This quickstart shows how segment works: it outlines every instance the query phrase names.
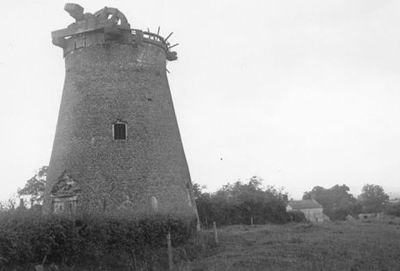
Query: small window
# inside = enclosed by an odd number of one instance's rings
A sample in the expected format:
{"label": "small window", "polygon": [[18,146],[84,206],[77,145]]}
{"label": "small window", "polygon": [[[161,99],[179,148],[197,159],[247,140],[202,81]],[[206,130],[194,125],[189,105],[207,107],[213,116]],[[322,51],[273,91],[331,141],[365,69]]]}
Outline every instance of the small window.
{"label": "small window", "polygon": [[55,202],[54,205],[54,212],[55,214],[59,214],[63,213],[64,209],[64,202]]}
{"label": "small window", "polygon": [[125,123],[122,123],[118,122],[113,125],[113,135],[115,140],[126,140],[127,136],[127,128]]}

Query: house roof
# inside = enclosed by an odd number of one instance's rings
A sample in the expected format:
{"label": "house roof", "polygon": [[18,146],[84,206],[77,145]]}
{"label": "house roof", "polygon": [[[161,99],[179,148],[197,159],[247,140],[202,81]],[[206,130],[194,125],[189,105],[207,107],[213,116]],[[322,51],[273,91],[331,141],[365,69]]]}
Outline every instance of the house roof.
{"label": "house roof", "polygon": [[303,200],[289,201],[288,204],[292,209],[309,209],[320,208],[324,208],[318,202],[312,199],[310,200]]}

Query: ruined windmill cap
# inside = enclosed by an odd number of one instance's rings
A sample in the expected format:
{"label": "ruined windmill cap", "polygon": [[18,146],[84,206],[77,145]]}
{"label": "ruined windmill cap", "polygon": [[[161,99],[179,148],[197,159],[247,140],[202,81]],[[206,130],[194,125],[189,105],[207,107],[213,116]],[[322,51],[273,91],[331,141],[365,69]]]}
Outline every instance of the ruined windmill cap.
{"label": "ruined windmill cap", "polygon": [[138,29],[131,29],[129,22],[123,13],[116,8],[106,7],[94,13],[84,13],[84,8],[78,4],[72,3],[66,3],[64,9],[75,21],[66,28],[58,30],[52,32],[52,40],[53,44],[63,48],[65,55],[77,49],[94,45],[115,42],[126,44],[138,45],[142,43],[148,43],[160,47],[164,50],[167,60],[171,61],[177,59],[177,55],[175,51],[171,51],[177,44],[171,46],[167,41],[171,34],[165,39],[159,35],[159,31],[157,34],[143,31]]}

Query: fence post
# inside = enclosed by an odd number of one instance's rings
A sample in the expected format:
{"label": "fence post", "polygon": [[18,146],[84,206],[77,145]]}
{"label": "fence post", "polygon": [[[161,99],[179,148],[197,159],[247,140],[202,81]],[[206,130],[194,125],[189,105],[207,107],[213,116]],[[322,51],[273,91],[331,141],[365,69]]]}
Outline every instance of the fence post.
{"label": "fence post", "polygon": [[171,240],[171,236],[170,232],[168,232],[167,237],[168,254],[168,258],[169,270],[172,271],[173,269],[173,264],[172,249]]}
{"label": "fence post", "polygon": [[214,235],[215,243],[218,245],[219,242],[218,237],[216,222],[214,220],[213,225]]}

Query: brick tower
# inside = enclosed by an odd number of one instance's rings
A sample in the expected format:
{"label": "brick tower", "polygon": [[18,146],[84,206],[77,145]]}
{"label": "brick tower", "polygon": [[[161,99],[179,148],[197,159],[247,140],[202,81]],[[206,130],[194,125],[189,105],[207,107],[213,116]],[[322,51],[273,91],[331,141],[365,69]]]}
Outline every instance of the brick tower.
{"label": "brick tower", "polygon": [[132,29],[124,15],[115,8],[105,8],[93,14],[83,12],[83,8],[75,4],[66,4],[65,9],[76,21],[66,28],[52,33],[53,43],[63,49],[66,73],[62,98],[47,179],[44,207],[45,213],[112,213],[118,210],[127,210],[136,215],[152,213],[160,213],[197,218],[197,210],[193,197],[191,181],[174,110],[166,73],[166,61],[177,60],[176,52],[172,52],[167,40],[157,34]]}

